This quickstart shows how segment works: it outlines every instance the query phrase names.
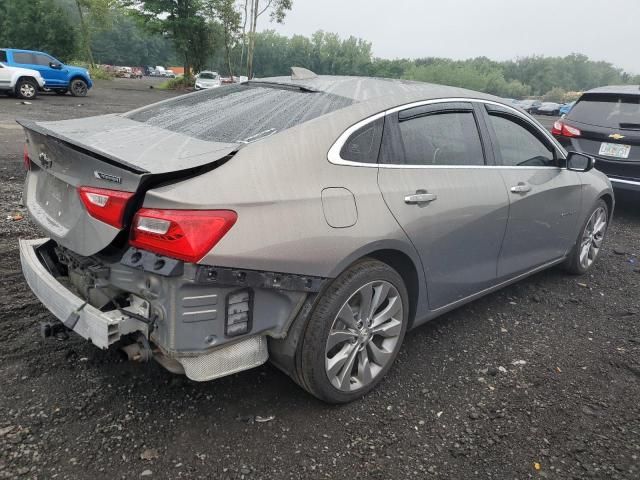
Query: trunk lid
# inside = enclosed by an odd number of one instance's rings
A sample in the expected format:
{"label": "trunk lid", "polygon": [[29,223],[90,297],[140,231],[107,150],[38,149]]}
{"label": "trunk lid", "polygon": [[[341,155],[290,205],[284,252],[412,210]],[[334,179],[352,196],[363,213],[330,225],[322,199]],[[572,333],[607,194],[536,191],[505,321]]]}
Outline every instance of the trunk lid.
{"label": "trunk lid", "polygon": [[[86,256],[95,254],[110,245],[127,226],[128,222],[148,189],[160,183],[175,182],[214,168],[226,160],[238,148],[238,144],[207,141],[114,115],[53,122],[18,121],[25,129],[29,157],[32,165],[25,182],[24,202],[33,220],[57,242],[75,252]],[[77,190],[81,185],[136,193],[128,205],[123,230],[113,227],[90,216],[81,201]]]}

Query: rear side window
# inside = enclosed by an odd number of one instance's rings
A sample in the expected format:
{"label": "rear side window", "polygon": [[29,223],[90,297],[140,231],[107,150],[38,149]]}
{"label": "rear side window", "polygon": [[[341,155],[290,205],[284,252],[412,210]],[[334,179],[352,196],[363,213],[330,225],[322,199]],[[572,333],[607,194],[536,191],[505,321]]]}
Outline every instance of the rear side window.
{"label": "rear side window", "polygon": [[31,53],[19,52],[15,52],[14,51],[13,56],[14,63],[23,64],[34,64],[35,62],[33,57],[34,57]]}
{"label": "rear side window", "polygon": [[494,114],[490,114],[489,118],[496,137],[498,154],[502,161],[502,165],[509,166],[520,166],[524,167],[539,166],[556,166],[555,153],[547,146],[535,135],[521,124],[507,117]]}
{"label": "rear side window", "polygon": [[400,121],[399,127],[403,145],[405,163],[411,165],[484,165],[484,154],[473,112],[442,112]]}
{"label": "rear side window", "polygon": [[384,118],[380,118],[366,125],[352,134],[345,143],[340,152],[340,157],[345,160],[363,163],[377,163],[384,123]]}
{"label": "rear side window", "polygon": [[630,128],[631,129],[640,128],[640,95],[595,94],[585,94],[573,107],[567,116],[568,119],[587,124],[618,129]]}
{"label": "rear side window", "polygon": [[228,143],[250,143],[353,104],[352,99],[322,92],[303,91],[297,88],[262,86],[258,84],[237,84],[185,95],[131,112],[125,116],[136,121],[183,134],[203,140]]}
{"label": "rear side window", "polygon": [[0,50],[0,62],[7,62],[7,56],[6,51],[2,50]]}

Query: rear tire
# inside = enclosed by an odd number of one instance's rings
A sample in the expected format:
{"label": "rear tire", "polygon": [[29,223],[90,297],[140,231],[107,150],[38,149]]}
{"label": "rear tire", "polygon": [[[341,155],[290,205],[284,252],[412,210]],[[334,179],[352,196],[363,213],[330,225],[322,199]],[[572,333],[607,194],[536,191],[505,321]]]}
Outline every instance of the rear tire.
{"label": "rear tire", "polygon": [[607,204],[603,199],[599,199],[589,213],[581,228],[576,242],[569,255],[563,264],[563,268],[569,273],[576,275],[583,275],[589,271],[592,267],[599,255],[606,235],[609,218],[609,209]]}
{"label": "rear tire", "polygon": [[37,83],[33,80],[28,78],[22,78],[18,80],[15,89],[15,93],[18,98],[26,100],[32,100],[36,98],[38,91],[38,87]]}
{"label": "rear tire", "polygon": [[71,81],[70,90],[72,96],[79,97],[85,97],[88,92],[88,84],[83,80],[78,78]]}
{"label": "rear tire", "polygon": [[335,279],[319,297],[297,348],[297,381],[304,389],[321,400],[331,403],[347,403],[361,397],[378,385],[393,363],[399,351],[407,328],[409,308],[407,289],[400,275],[388,265],[373,259],[363,259],[352,266]]}

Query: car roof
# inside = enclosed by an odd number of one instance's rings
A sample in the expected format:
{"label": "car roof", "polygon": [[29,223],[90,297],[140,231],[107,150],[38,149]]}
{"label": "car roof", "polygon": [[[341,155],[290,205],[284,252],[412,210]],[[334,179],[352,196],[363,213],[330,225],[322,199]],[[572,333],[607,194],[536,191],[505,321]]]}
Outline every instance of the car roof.
{"label": "car roof", "polygon": [[251,80],[251,84],[269,83],[302,88],[345,97],[359,103],[373,101],[386,103],[390,107],[413,101],[429,100],[443,98],[454,98],[485,99],[505,104],[504,99],[490,95],[462,88],[405,80],[381,78],[342,76],[328,76],[320,75],[313,78],[292,80],[290,76],[273,77]]}
{"label": "car roof", "polygon": [[12,48],[0,48],[0,50],[16,52],[23,53],[37,53],[47,55],[47,56],[51,56],[51,55],[45,52],[33,50],[20,49]]}
{"label": "car roof", "polygon": [[615,86],[608,86],[595,88],[585,92],[585,94],[600,93],[604,94],[608,93],[613,94],[633,94],[640,95],[640,85],[619,85]]}

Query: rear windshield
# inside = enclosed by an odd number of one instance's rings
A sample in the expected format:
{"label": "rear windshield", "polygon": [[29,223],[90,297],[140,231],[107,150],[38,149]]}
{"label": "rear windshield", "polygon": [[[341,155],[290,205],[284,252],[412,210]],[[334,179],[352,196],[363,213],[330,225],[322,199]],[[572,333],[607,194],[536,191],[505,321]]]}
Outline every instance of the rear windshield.
{"label": "rear windshield", "polygon": [[618,129],[623,128],[635,129],[640,128],[640,95],[596,94],[586,94],[574,105],[567,117],[568,119],[587,124]]}
{"label": "rear windshield", "polygon": [[228,143],[249,143],[300,124],[320,116],[351,105],[353,100],[343,97],[322,92],[309,92],[294,88],[237,84],[185,95],[126,114],[130,119],[183,134],[203,140]]}

